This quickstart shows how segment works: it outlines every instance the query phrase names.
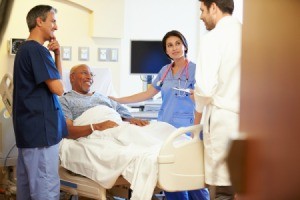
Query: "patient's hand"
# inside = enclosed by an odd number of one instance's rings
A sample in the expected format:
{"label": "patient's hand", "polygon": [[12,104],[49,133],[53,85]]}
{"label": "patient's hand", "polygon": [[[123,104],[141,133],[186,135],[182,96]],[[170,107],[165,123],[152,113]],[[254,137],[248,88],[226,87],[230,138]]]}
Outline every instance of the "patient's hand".
{"label": "patient's hand", "polygon": [[93,124],[94,129],[97,130],[101,131],[104,130],[111,128],[113,128],[119,126],[116,122],[109,120],[99,123],[95,124]]}
{"label": "patient's hand", "polygon": [[139,119],[135,118],[131,118],[127,120],[125,121],[127,121],[131,124],[133,124],[139,126],[145,126],[149,124],[149,121]]}

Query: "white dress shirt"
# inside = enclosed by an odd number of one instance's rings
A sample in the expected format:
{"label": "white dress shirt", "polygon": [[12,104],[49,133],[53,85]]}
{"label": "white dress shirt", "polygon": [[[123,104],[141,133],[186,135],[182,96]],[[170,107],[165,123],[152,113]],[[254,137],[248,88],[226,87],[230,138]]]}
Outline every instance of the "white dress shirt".
{"label": "white dress shirt", "polygon": [[240,80],[241,58],[241,25],[238,20],[231,16],[226,16],[219,21],[214,29],[207,33],[200,42],[200,48],[196,71],[196,79],[195,96],[196,110],[201,113],[205,110],[203,117],[204,127],[205,163],[206,184],[222,186],[231,185],[227,168],[224,158],[226,157],[230,135],[234,134],[238,131],[239,119],[240,93]]}

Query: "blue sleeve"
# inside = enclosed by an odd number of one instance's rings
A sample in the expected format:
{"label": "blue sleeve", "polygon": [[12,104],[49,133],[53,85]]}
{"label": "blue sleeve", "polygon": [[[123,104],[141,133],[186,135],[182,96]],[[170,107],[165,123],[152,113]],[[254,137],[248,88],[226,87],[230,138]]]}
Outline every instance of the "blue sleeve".
{"label": "blue sleeve", "polygon": [[112,105],[115,110],[119,113],[122,118],[132,118],[132,116],[128,109],[115,101],[114,101],[110,99]]}
{"label": "blue sleeve", "polygon": [[36,84],[39,84],[49,79],[60,79],[60,75],[57,69],[53,59],[49,51],[43,46],[41,46],[35,45],[35,49],[34,47],[30,52],[30,55],[32,66],[33,71],[36,82]]}
{"label": "blue sleeve", "polygon": [[189,65],[189,74],[191,82],[190,84],[191,84],[189,88],[193,89],[195,88],[195,84],[196,82],[195,78],[196,64],[192,62],[190,62]]}

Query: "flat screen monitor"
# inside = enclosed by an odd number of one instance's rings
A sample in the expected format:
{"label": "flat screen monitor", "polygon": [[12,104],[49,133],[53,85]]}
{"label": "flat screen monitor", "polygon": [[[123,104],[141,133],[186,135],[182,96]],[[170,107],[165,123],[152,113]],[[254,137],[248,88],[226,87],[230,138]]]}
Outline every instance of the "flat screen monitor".
{"label": "flat screen monitor", "polygon": [[131,43],[131,62],[130,73],[132,74],[149,75],[153,74],[157,74],[163,66],[170,63],[171,61],[164,52],[163,48],[162,43],[161,41],[152,41],[132,40]]}

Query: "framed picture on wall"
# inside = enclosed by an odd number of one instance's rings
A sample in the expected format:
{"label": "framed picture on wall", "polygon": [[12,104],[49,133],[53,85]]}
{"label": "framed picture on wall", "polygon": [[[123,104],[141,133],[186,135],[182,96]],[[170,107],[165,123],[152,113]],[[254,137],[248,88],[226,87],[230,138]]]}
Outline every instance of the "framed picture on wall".
{"label": "framed picture on wall", "polygon": [[10,49],[8,50],[10,50],[10,54],[12,55],[16,55],[17,52],[20,46],[26,39],[20,38],[11,38],[10,41],[10,46],[9,44]]}
{"label": "framed picture on wall", "polygon": [[89,47],[79,47],[78,50],[78,59],[82,61],[88,61],[89,59]]}
{"label": "framed picture on wall", "polygon": [[98,48],[98,61],[107,61],[107,56],[108,58],[107,53],[107,49],[102,48]]}
{"label": "framed picture on wall", "polygon": [[110,61],[113,62],[117,62],[118,60],[118,49],[116,48],[111,48],[113,49],[109,49],[111,50],[110,53]]}
{"label": "framed picture on wall", "polygon": [[68,46],[64,46],[62,47],[61,48],[62,53],[61,51],[62,59],[63,60],[71,60],[72,52],[72,47]]}

